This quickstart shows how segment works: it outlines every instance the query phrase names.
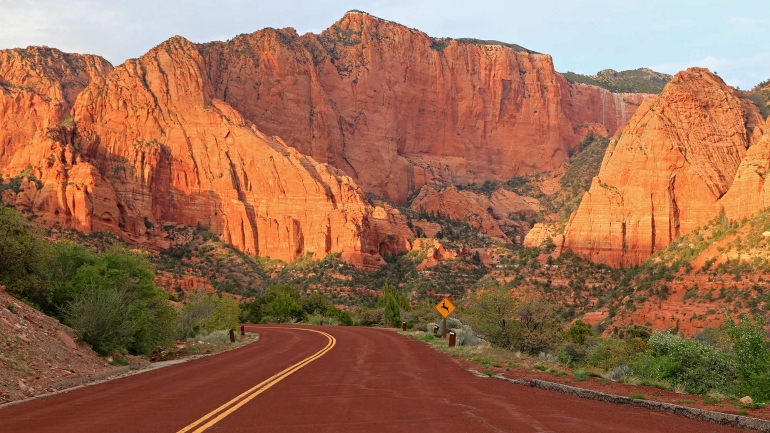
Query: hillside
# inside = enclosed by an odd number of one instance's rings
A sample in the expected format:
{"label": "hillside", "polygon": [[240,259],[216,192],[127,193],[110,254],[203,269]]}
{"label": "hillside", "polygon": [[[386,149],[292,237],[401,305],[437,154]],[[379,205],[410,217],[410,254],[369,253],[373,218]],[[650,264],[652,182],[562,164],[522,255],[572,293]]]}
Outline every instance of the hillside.
{"label": "hillside", "polygon": [[639,68],[641,69],[623,71],[619,72],[611,69],[605,69],[592,76],[568,72],[562,74],[567,80],[573,83],[580,83],[592,85],[604,88],[615,93],[637,93],[660,94],[665,86],[673,77],[670,75],[657,72],[647,68]]}
{"label": "hillside", "polygon": [[110,365],[87,345],[75,343],[76,332],[58,321],[45,315],[6,293],[5,287],[0,286],[0,367],[0,404],[46,393],[70,386],[72,382],[114,370],[116,367]]}
{"label": "hillside", "polygon": [[746,96],[756,104],[764,118],[768,118],[770,115],[770,80],[767,80],[755,86],[756,87],[750,91],[746,92]]}

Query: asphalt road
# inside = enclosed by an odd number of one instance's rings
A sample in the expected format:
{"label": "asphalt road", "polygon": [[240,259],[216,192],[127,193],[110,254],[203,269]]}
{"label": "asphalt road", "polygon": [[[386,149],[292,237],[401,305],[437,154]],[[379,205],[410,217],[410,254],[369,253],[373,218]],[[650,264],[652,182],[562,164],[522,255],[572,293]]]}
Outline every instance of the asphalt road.
{"label": "asphalt road", "polygon": [[337,327],[298,327],[285,326],[251,326],[247,328],[261,334],[261,341],[233,351],[7,407],[0,410],[0,432],[54,432],[59,433],[158,432],[298,432],[438,432],[445,433],[468,432],[656,432],[738,432],[742,430],[687,419],[670,414],[582,399],[471,375],[449,359],[421,342],[409,339],[387,330]]}

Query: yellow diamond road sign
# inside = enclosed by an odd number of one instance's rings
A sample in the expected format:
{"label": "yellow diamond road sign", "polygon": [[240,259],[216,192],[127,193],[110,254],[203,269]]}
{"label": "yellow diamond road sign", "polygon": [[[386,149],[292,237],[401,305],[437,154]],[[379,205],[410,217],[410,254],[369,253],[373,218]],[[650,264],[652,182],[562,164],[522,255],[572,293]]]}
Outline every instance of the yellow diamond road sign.
{"label": "yellow diamond road sign", "polygon": [[441,315],[445,318],[446,318],[454,311],[456,307],[448,300],[450,299],[443,299],[437,306],[436,304],[436,308]]}

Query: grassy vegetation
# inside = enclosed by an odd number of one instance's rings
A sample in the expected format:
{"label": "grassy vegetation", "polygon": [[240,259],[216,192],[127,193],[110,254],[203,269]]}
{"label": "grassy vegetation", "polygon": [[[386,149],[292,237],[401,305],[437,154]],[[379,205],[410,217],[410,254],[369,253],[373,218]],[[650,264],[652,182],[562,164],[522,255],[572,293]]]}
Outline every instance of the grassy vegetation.
{"label": "grassy vegetation", "polygon": [[463,43],[477,45],[484,45],[501,46],[506,47],[518,52],[523,52],[533,54],[540,54],[536,52],[528,49],[516,44],[507,43],[495,40],[483,40],[472,38],[457,38],[456,40]]}
{"label": "grassy vegetation", "polygon": [[751,92],[747,92],[746,95],[750,100],[752,100],[759,109],[763,117],[766,118],[770,115],[770,80],[767,80],[756,86]]}
{"label": "grassy vegetation", "polygon": [[610,69],[601,71],[593,76],[584,75],[571,72],[562,73],[568,81],[575,83],[580,83],[598,86],[616,93],[640,93],[657,94],[661,93],[664,87],[673,77],[669,75],[656,72],[646,68],[618,72]]}

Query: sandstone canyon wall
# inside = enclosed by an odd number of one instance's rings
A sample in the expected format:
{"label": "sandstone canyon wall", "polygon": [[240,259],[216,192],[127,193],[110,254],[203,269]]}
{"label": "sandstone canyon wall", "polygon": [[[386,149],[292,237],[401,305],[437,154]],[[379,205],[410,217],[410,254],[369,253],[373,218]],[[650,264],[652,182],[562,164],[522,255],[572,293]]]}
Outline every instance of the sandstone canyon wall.
{"label": "sandstone canyon wall", "polygon": [[719,214],[722,206],[719,201],[729,191],[748,147],[752,144],[754,129],[763,122],[755,106],[706,69],[693,68],[676,75],[660,96],[644,102],[625,128],[617,133],[606,152],[600,171],[565,229],[563,247],[595,260],[613,265],[635,265],[669,244],[673,239],[698,227]]}
{"label": "sandstone canyon wall", "polygon": [[366,190],[393,201],[404,202],[410,193],[433,180],[462,184],[554,169],[560,165],[580,139],[575,130],[586,125],[600,125],[610,135],[631,115],[646,96],[635,94],[615,95],[598,87],[570,83],[555,71],[551,56],[494,45],[480,45],[449,39],[436,39],[418,31],[359,12],[350,12],[323,33],[299,35],[292,29],[266,29],[231,40],[199,45],[214,97],[228,103],[265,133],[279,136],[300,152],[344,170]]}
{"label": "sandstone canyon wall", "polygon": [[[212,84],[206,77],[203,59],[193,44],[181,38],[173,38],[139,59],[127,62],[110,73],[93,76],[74,104],[72,126],[58,126],[71,99],[50,97],[58,111],[47,112],[47,121],[32,128],[32,143],[20,145],[2,171],[15,175],[29,166],[42,185],[26,180],[18,194],[6,189],[3,201],[25,206],[41,216],[44,223],[61,225],[83,231],[110,230],[135,243],[162,243],[161,222],[207,226],[229,243],[242,251],[290,261],[311,251],[319,258],[331,252],[344,252],[357,261],[367,262],[357,256],[378,255],[380,248],[402,252],[410,247],[404,236],[392,236],[387,218],[380,222],[362,192],[349,177],[327,165],[319,163],[282,143],[280,139],[262,134],[229,105],[213,97]],[[20,98],[10,92],[3,92],[6,99]],[[2,117],[13,116],[14,110],[3,110]]]}
{"label": "sandstone canyon wall", "polygon": [[[611,93],[596,87],[570,83],[554,71],[551,56],[500,46],[432,38],[418,31],[359,12],[350,12],[322,34],[297,35],[293,29],[266,29],[225,42],[194,44],[176,36],[140,58],[114,68],[101,57],[63,53],[46,47],[0,51],[0,172],[6,180],[23,173],[25,180],[13,190],[3,186],[2,201],[34,211],[47,226],[57,224],[85,232],[112,230],[131,242],[165,247],[163,223],[202,224],[242,251],[291,260],[311,251],[319,258],[330,252],[343,252],[348,260],[363,264],[378,264],[377,253],[408,250],[411,232],[404,227],[405,220],[395,209],[373,208],[359,187],[400,203],[423,185],[435,181],[460,184],[557,168],[587,129],[612,134],[648,95]],[[490,202],[460,194],[469,200],[443,207],[448,212],[472,206],[480,227],[507,241],[499,226],[520,232],[528,230],[514,216],[520,209],[517,197],[492,197]]]}

